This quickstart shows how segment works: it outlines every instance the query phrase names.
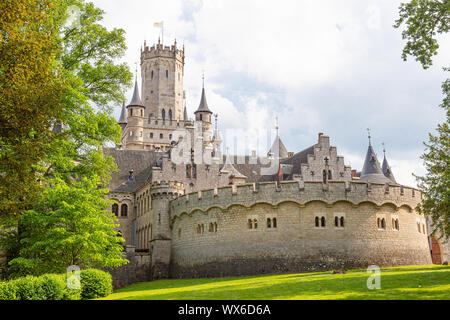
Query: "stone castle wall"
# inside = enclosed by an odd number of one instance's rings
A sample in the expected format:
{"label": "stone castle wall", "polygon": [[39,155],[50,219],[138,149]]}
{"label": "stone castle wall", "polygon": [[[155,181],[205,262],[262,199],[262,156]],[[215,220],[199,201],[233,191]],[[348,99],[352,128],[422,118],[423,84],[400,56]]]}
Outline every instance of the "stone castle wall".
{"label": "stone castle wall", "polygon": [[[421,198],[419,191],[410,188],[360,182],[330,182],[326,184],[315,182],[290,181],[281,183],[281,188],[277,188],[276,182],[227,187],[188,194],[171,201],[170,205],[172,226],[171,277],[202,277],[324,270],[336,268],[359,268],[374,264],[381,266],[412,265],[423,265],[431,263],[426,232],[418,232],[417,223],[425,224],[425,218],[414,210]],[[335,226],[335,217],[344,217],[344,226]],[[325,219],[325,227],[315,225],[316,217]],[[378,218],[385,218],[385,228],[378,228]],[[399,221],[399,230],[395,229],[394,219]],[[249,229],[249,220],[258,224]],[[269,217],[272,225],[269,229],[266,222]],[[276,218],[276,229],[272,224]]]}

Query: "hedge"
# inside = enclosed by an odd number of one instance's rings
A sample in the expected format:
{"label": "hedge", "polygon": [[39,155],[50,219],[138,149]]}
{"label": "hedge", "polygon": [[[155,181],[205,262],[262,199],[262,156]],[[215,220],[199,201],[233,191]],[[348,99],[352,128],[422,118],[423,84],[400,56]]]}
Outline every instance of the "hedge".
{"label": "hedge", "polygon": [[67,284],[68,274],[46,274],[39,277],[28,276],[5,282],[0,282],[0,300],[72,300],[89,299],[108,296],[112,291],[112,278],[110,274],[100,270],[93,269],[81,270],[81,289],[68,289]]}

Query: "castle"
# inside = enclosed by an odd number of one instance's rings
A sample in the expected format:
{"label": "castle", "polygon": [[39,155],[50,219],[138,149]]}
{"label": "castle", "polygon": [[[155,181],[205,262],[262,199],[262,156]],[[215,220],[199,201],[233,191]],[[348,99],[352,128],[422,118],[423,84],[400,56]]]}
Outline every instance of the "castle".
{"label": "castle", "polygon": [[317,142],[299,152],[288,152],[277,132],[272,145],[265,155],[231,155],[227,152],[222,153],[222,138],[218,128],[217,119],[208,103],[203,85],[199,106],[195,112],[195,120],[188,119],[183,91],[184,61],[184,47],[179,49],[176,42],[170,46],[165,46],[159,42],[150,47],[145,44],[141,52],[141,94],[136,81],[131,102],[122,108],[119,123],[122,129],[121,145],[104,151],[115,159],[119,171],[113,174],[109,189],[109,197],[115,201],[111,209],[119,219],[118,229],[125,239],[128,250],[146,257],[151,279],[170,278],[224,276],[366,267],[370,265],[386,266],[431,264],[425,217],[415,209],[423,197],[420,191],[397,183],[385,156],[381,166],[369,141],[363,169],[359,172],[346,165],[327,135],[319,133]]}

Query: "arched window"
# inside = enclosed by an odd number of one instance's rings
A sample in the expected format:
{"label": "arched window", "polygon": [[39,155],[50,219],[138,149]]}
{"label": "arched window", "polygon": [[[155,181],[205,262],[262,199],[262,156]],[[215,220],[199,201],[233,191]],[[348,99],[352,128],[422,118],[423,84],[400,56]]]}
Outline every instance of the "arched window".
{"label": "arched window", "polygon": [[273,224],[273,228],[277,228],[277,218],[274,217],[272,222]]}
{"label": "arched window", "polygon": [[116,215],[114,216],[118,216],[119,210],[118,204],[114,203],[112,206],[112,212]]}
{"label": "arched window", "polygon": [[214,224],[211,222],[209,225],[209,232],[213,232],[214,230]]}
{"label": "arched window", "polygon": [[204,120],[203,119],[203,115],[201,113],[200,115],[200,121]]}
{"label": "arched window", "polygon": [[121,216],[126,217],[128,213],[128,206],[126,204],[122,204],[121,209]]}
{"label": "arched window", "polygon": [[319,217],[315,217],[315,226],[317,227],[321,226],[319,224]]}
{"label": "arched window", "polygon": [[417,222],[418,232],[420,233],[421,232],[420,228],[420,224],[421,223]]}
{"label": "arched window", "polygon": [[328,180],[332,180],[332,174],[330,169],[328,172]]}
{"label": "arched window", "polygon": [[172,111],[173,110],[169,109],[169,120],[172,121],[173,116]]}
{"label": "arched window", "polygon": [[133,116],[133,109],[130,109],[130,116]]}
{"label": "arched window", "polygon": [[340,220],[340,227],[344,227],[344,217],[341,217]]}
{"label": "arched window", "polygon": [[254,229],[257,229],[258,225],[257,219],[254,219],[253,221]]}
{"label": "arched window", "polygon": [[151,79],[153,79],[154,73],[153,69],[151,72]]}
{"label": "arched window", "polygon": [[164,122],[165,118],[165,109],[162,109],[162,119]]}
{"label": "arched window", "polygon": [[336,215],[335,220],[335,227],[338,227],[339,225],[339,219]]}
{"label": "arched window", "polygon": [[327,174],[326,170],[323,170],[323,183],[326,183],[327,181]]}
{"label": "arched window", "polygon": [[166,78],[168,78],[168,70],[166,70]]}
{"label": "arched window", "polygon": [[251,219],[248,219],[248,229],[252,229],[253,226],[252,221]]}
{"label": "arched window", "polygon": [[399,221],[397,218],[395,221],[395,229],[398,230],[399,230]]}
{"label": "arched window", "polygon": [[326,222],[325,217],[322,217],[321,220],[321,227],[325,227],[326,226]]}
{"label": "arched window", "polygon": [[384,229],[386,228],[386,223],[385,218],[382,218],[381,221],[381,228]]}
{"label": "arched window", "polygon": [[271,219],[269,218],[267,218],[267,228],[271,228],[272,226]]}
{"label": "arched window", "polygon": [[217,224],[215,221],[214,226],[214,231],[216,234],[217,230]]}

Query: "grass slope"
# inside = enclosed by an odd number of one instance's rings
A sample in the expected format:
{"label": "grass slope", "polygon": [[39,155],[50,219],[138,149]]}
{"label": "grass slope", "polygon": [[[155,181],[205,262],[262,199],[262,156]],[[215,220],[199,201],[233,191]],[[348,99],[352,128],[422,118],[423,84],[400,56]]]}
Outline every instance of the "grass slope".
{"label": "grass slope", "polygon": [[385,268],[381,274],[381,290],[369,290],[366,285],[369,274],[364,270],[350,270],[347,274],[313,273],[256,276],[250,277],[168,280],[138,283],[116,291],[104,299],[113,300],[175,300],[179,299],[194,300],[213,300],[217,299],[230,300],[236,300],[303,299],[308,300],[327,299],[443,299],[450,300],[450,266],[418,266],[410,267]]}

